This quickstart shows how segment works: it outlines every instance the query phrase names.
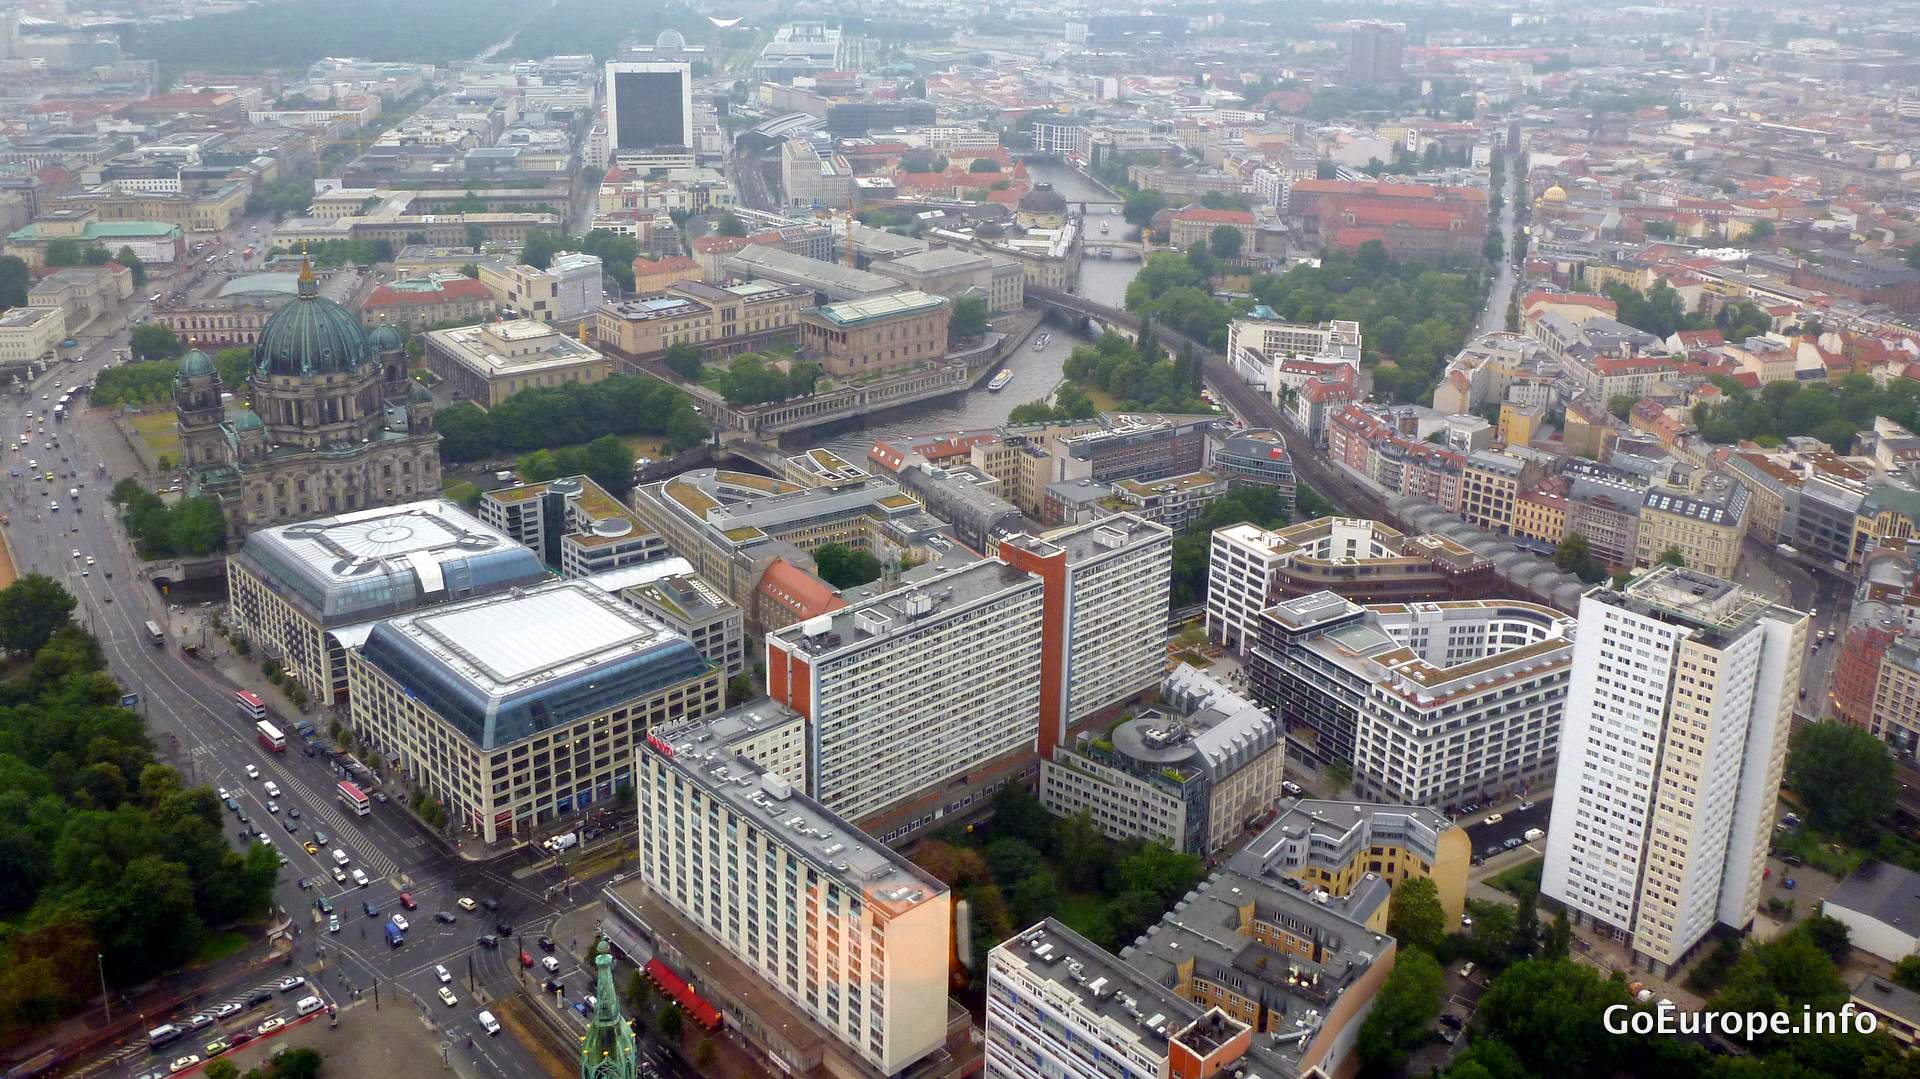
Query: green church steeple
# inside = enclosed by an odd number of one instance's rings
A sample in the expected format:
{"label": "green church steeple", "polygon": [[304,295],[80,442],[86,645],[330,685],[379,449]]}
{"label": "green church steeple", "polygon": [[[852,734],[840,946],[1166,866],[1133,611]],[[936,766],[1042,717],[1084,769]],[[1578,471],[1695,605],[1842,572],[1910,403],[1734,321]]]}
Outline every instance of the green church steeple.
{"label": "green church steeple", "polygon": [[580,1070],[581,1079],[635,1079],[637,1067],[635,1041],[631,1028],[619,1010],[619,999],[612,972],[613,961],[608,944],[604,937],[598,943],[594,960],[597,971],[594,1012],[583,1042]]}

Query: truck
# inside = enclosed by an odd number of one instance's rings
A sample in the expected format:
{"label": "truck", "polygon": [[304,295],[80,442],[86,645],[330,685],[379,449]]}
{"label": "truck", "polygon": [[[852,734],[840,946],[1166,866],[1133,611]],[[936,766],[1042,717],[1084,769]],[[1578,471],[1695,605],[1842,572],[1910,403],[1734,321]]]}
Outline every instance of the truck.
{"label": "truck", "polygon": [[390,947],[397,948],[404,943],[404,932],[393,921],[387,921],[383,926],[387,942]]}
{"label": "truck", "polygon": [[544,847],[551,852],[557,854],[566,850],[577,844],[579,840],[578,832],[570,832],[553,837],[545,842]]}

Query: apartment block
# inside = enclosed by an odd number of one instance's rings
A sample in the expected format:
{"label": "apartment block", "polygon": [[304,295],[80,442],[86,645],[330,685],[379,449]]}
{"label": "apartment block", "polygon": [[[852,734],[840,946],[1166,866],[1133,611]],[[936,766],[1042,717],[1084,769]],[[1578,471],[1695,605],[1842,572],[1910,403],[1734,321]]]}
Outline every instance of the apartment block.
{"label": "apartment block", "polygon": [[748,1042],[788,1074],[880,1079],[901,1074],[948,1042],[948,976],[953,900],[946,886],[736,749],[724,724],[692,723],[661,730],[646,739],[638,754],[639,866],[645,897],[667,907],[678,925],[652,926],[657,938],[695,957],[705,955],[706,980]]}
{"label": "apartment block", "polygon": [[689,639],[701,654],[731,678],[742,674],[746,671],[744,613],[713,586],[691,573],[676,573],[648,583],[629,585],[619,591],[620,598]]}
{"label": "apartment block", "polygon": [[1636,564],[1646,566],[1658,562],[1668,551],[1677,551],[1686,566],[1714,577],[1731,578],[1735,573],[1747,524],[1748,489],[1724,474],[1711,473],[1701,477],[1698,488],[1690,491],[1655,485],[1647,491],[1639,515],[1636,543]]}
{"label": "apartment block", "polygon": [[1600,928],[1631,947],[1635,962],[1659,974],[1676,968],[1716,924],[1744,929],[1757,906],[1806,644],[1808,616],[1727,581],[1686,568],[1661,565],[1622,588],[1596,587],[1582,597],[1542,892],[1566,904],[1576,922]]}
{"label": "apartment block", "polygon": [[550,267],[543,269],[523,264],[508,266],[482,262],[480,280],[489,290],[496,304],[514,312],[521,318],[547,323],[573,323],[591,316],[604,298],[601,261],[595,256],[575,252],[555,256]]}
{"label": "apartment block", "polygon": [[1227,357],[1236,374],[1255,388],[1271,392],[1277,385],[1275,370],[1284,362],[1301,359],[1344,364],[1358,369],[1363,353],[1363,339],[1356,321],[1336,320],[1315,324],[1289,323],[1264,304],[1254,307],[1246,317],[1233,319],[1229,327]]}
{"label": "apartment block", "polygon": [[[1280,805],[1278,815],[1234,857],[1240,867],[1262,876],[1297,881],[1306,891],[1346,897],[1378,880],[1391,889],[1407,879],[1431,879],[1450,926],[1463,914],[1473,853],[1471,840],[1464,827],[1432,808],[1398,804],[1289,798]],[[1383,909],[1368,918],[1369,926],[1383,932],[1388,911]]]}
{"label": "apartment block", "polygon": [[1539,604],[1510,600],[1472,600],[1362,606],[1325,592],[1281,602],[1262,613],[1257,639],[1248,652],[1249,681],[1255,698],[1285,721],[1298,750],[1324,762],[1350,761],[1356,792],[1367,798],[1416,805],[1447,806],[1519,793],[1554,774],[1570,673],[1573,620]]}
{"label": "apartment block", "polygon": [[400,776],[446,807],[449,819],[487,844],[521,836],[590,805],[609,803],[635,782],[635,754],[648,729],[721,711],[723,674],[680,636],[589,583],[557,581],[380,621],[348,656],[349,727]]}
{"label": "apartment block", "polygon": [[1462,476],[1459,514],[1463,519],[1489,532],[1503,535],[1512,533],[1516,500],[1521,489],[1537,481],[1539,467],[1511,455],[1482,450],[1469,455]]}

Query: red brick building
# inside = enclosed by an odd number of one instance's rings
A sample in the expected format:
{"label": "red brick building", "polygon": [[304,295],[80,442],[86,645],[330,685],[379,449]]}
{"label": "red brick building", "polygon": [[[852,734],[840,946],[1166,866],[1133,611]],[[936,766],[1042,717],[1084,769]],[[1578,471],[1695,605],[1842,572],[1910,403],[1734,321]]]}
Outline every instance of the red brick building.
{"label": "red brick building", "polygon": [[1485,241],[1488,221],[1486,193],[1472,188],[1330,180],[1302,180],[1291,185],[1286,212],[1296,225],[1328,246],[1351,250],[1371,240],[1379,240],[1394,257],[1431,258],[1477,257]]}

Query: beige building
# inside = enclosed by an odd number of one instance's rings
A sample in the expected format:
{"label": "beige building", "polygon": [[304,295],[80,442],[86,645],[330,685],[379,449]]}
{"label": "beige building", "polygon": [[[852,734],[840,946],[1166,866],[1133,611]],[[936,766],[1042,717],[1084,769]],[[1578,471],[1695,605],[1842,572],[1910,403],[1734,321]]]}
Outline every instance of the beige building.
{"label": "beige building", "polygon": [[0,365],[22,365],[51,356],[56,345],[67,336],[65,316],[62,308],[26,306],[7,310],[0,318]]}
{"label": "beige building", "polygon": [[109,185],[56,198],[53,205],[60,208],[94,210],[100,221],[148,221],[169,223],[189,232],[215,232],[227,229],[243,215],[251,185],[236,181],[198,192],[121,191]]}
{"label": "beige building", "polygon": [[485,844],[526,838],[547,823],[594,805],[612,805],[635,780],[635,756],[652,728],[705,716],[721,710],[723,674],[683,638],[592,584],[567,580],[381,620],[348,656],[349,726],[401,777],[443,806],[458,831]]}
{"label": "beige building", "polygon": [[1747,522],[1748,489],[1722,473],[1710,473],[1702,478],[1699,489],[1691,492],[1658,485],[1648,489],[1640,510],[1636,546],[1636,565],[1650,567],[1670,551],[1677,551],[1688,567],[1725,580],[1734,577]]}
{"label": "beige building", "polygon": [[491,263],[479,266],[481,284],[485,286],[496,305],[521,317],[545,323],[571,323],[591,315],[604,299],[601,262],[597,257],[578,253],[555,255],[549,266],[544,269],[524,264],[504,265]]}
{"label": "beige building", "polygon": [[977,296],[987,301],[991,311],[997,314],[1020,310],[1024,301],[1024,272],[1018,260],[992,253],[942,248],[872,263],[868,268],[872,272],[898,280],[911,289],[956,300],[966,296]]}
{"label": "beige building", "polygon": [[808,356],[817,358],[828,375],[844,378],[856,378],[916,367],[946,355],[951,305],[947,298],[909,291],[826,305],[804,313],[800,317],[801,340]]}
{"label": "beige building", "polygon": [[129,271],[114,264],[99,266],[78,266],[57,270],[36,282],[28,293],[28,306],[59,309],[68,334],[78,333],[95,320],[115,310],[132,295],[132,275]]}
{"label": "beige building", "polygon": [[792,342],[796,338],[800,313],[812,307],[813,296],[809,290],[764,279],[717,287],[693,279],[673,284],[660,293],[604,303],[596,313],[595,341],[625,357],[652,359],[671,346],[684,343],[699,346],[708,358],[722,358]]}
{"label": "beige building", "polygon": [[[1262,837],[1276,842],[1250,844],[1249,853],[1261,859],[1267,873],[1300,881],[1310,891],[1320,888],[1335,896],[1349,896],[1375,877],[1391,888],[1408,879],[1432,879],[1450,926],[1465,913],[1466,889],[1474,850],[1465,828],[1431,808],[1377,803],[1289,799]],[[1383,907],[1368,926],[1384,932],[1387,912]]]}
{"label": "beige building", "polygon": [[524,319],[427,332],[425,336],[425,357],[428,368],[451,384],[455,392],[490,410],[523,389],[599,382],[612,373],[613,363],[591,347],[539,321]]}
{"label": "beige building", "polygon": [[1808,615],[1776,605],[1771,598],[1689,568],[1660,566],[1620,589],[1598,585],[1581,599],[1559,767],[1541,891],[1568,907],[1573,920],[1630,945],[1635,964],[1663,975],[1681,965],[1718,924],[1742,931],[1751,924],[1759,904],[1807,638]]}
{"label": "beige building", "polygon": [[1466,466],[1462,471],[1460,517],[1489,532],[1509,535],[1513,530],[1516,502],[1520,489],[1533,483],[1539,472],[1538,466],[1514,456],[1490,451],[1478,451],[1468,456]]}

